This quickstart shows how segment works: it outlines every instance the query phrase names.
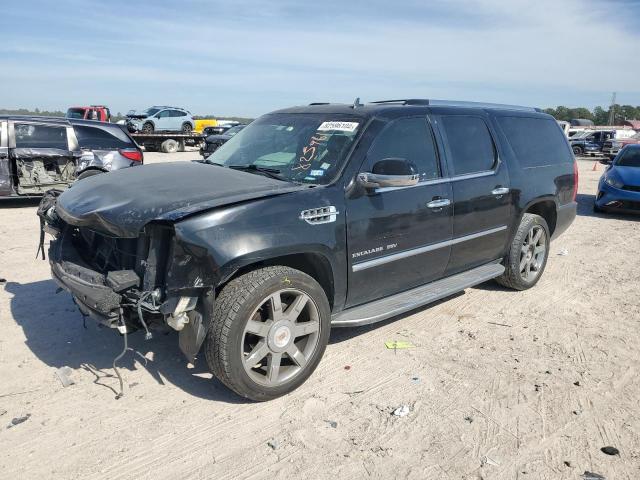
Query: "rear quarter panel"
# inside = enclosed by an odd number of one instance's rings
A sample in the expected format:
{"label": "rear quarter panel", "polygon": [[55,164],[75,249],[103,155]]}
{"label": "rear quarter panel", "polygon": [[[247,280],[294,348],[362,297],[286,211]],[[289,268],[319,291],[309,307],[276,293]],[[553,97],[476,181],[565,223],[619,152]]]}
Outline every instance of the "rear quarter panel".
{"label": "rear quarter panel", "polygon": [[[512,234],[516,230],[524,213],[534,204],[546,201],[554,202],[556,209],[572,205],[575,181],[574,174],[574,164],[575,160],[568,141],[558,125],[558,135],[561,135],[564,143],[564,151],[560,152],[556,158],[550,158],[544,165],[531,167],[524,165],[518,157],[507,136],[497,120],[497,116],[529,117],[533,115],[519,112],[509,112],[497,115],[491,114],[493,124],[502,147],[502,154],[509,166],[510,186],[513,194],[514,220],[512,227]],[[539,114],[533,116],[543,119],[553,119],[549,115]]]}

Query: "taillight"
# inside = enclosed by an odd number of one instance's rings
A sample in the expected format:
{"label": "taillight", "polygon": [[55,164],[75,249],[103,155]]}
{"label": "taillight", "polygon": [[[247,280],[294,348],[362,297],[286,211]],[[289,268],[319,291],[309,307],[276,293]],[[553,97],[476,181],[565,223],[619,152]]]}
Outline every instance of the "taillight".
{"label": "taillight", "polygon": [[143,155],[141,151],[136,149],[120,149],[119,152],[120,154],[130,160],[138,162],[143,163]]}
{"label": "taillight", "polygon": [[579,176],[577,162],[578,161],[574,160],[574,183],[572,195],[572,200],[575,201],[577,196],[578,186]]}

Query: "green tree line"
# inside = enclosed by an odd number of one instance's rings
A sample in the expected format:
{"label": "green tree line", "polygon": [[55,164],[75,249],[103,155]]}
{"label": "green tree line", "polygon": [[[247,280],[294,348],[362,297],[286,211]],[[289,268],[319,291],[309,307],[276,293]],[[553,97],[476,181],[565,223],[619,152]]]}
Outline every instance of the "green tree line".
{"label": "green tree line", "polygon": [[[606,109],[600,106],[595,107],[592,111],[585,107],[571,108],[563,106],[558,106],[554,108],[548,108],[543,111],[553,116],[558,120],[569,121],[576,118],[592,120],[596,125],[608,125],[609,119],[610,108]],[[620,125],[626,120],[631,120],[640,119],[640,106],[624,105],[614,104],[614,125]]]}

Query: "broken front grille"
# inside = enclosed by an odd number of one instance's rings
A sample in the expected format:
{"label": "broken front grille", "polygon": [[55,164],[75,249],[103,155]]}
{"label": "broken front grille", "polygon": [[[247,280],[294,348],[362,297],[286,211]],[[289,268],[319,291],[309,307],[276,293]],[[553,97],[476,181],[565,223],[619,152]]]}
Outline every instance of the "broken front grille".
{"label": "broken front grille", "polygon": [[143,237],[137,239],[123,238],[117,238],[104,235],[88,228],[81,227],[77,229],[76,242],[76,247],[78,252],[86,263],[100,272],[104,274],[110,271],[119,270],[138,270],[141,266],[141,262],[138,256],[140,252],[139,243],[145,241]]}

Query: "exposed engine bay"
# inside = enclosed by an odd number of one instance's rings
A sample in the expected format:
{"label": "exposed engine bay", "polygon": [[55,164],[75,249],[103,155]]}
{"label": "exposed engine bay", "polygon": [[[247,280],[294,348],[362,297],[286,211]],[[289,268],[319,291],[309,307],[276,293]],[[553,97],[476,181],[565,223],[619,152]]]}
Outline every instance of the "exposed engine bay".
{"label": "exposed engine bay", "polygon": [[176,242],[171,225],[148,225],[137,238],[119,238],[84,227],[69,225],[58,216],[55,209],[55,198],[60,192],[47,192],[39,208],[43,231],[53,236],[49,249],[49,258],[54,279],[61,287],[70,292],[82,314],[124,334],[143,329],[147,339],[151,339],[154,327],[166,330],[167,326],[179,332],[179,345],[188,360],[193,362],[206,334],[204,312],[213,305],[213,290],[206,287],[204,276],[195,259]]}

